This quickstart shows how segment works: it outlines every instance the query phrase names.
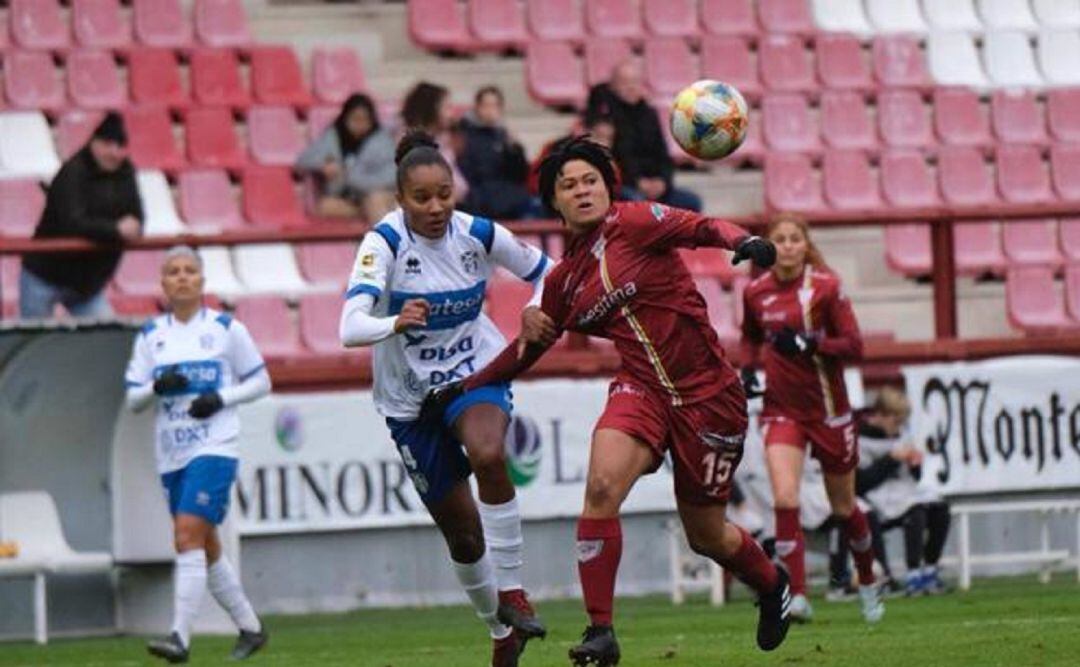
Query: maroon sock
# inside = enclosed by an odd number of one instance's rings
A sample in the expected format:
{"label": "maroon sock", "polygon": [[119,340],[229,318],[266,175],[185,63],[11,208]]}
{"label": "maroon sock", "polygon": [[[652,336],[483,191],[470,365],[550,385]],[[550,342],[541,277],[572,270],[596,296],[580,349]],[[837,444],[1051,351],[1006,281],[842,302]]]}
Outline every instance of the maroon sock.
{"label": "maroon sock", "polygon": [[792,595],[805,594],[806,589],[805,578],[805,547],[803,531],[801,526],[799,508],[775,509],[776,539],[776,552],[787,569],[789,575]]}
{"label": "maroon sock", "polygon": [[728,571],[732,573],[756,592],[766,594],[775,590],[778,580],[776,568],[760,546],[746,530],[732,524],[740,533],[742,541],[737,553],[719,564]]}
{"label": "maroon sock", "polygon": [[579,576],[587,612],[593,625],[612,625],[613,603],[615,582],[622,551],[622,537],[620,520],[616,517],[608,519],[579,518],[577,530],[577,556]]}
{"label": "maroon sock", "polygon": [[845,522],[845,531],[858,572],[860,584],[869,585],[875,583],[875,576],[873,570],[874,557],[872,547],[872,542],[867,519],[862,510],[857,505]]}

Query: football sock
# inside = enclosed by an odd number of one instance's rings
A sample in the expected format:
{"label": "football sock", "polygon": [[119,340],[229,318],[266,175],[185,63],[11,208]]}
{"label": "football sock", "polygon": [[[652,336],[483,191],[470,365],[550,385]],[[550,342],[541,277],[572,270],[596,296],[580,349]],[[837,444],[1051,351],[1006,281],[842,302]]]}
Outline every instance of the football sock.
{"label": "football sock", "polygon": [[484,555],[474,563],[461,563],[451,560],[455,574],[480,619],[487,625],[493,638],[502,639],[510,634],[511,629],[497,620],[498,595],[494,571],[490,557],[485,550]]}
{"label": "football sock", "polygon": [[860,584],[865,586],[873,584],[875,580],[873,569],[873,558],[872,542],[866,517],[862,510],[856,506],[845,522],[845,532],[851,547],[859,576]]}
{"label": "football sock", "polygon": [[515,498],[505,503],[493,505],[478,501],[484,536],[494,568],[499,591],[522,589],[523,539],[522,526],[518,502]]}
{"label": "football sock", "polygon": [[739,548],[730,558],[718,561],[720,565],[731,572],[738,578],[754,590],[761,594],[771,593],[776,587],[778,580],[776,568],[768,558],[764,551],[748,532],[738,526],[728,523],[724,530],[735,530],[740,534],[741,544]]}
{"label": "football sock", "polygon": [[806,589],[805,576],[805,549],[804,536],[800,520],[800,514],[799,507],[793,508],[776,508],[775,513],[776,535],[776,552],[788,571],[792,595],[805,594]]}
{"label": "football sock", "polygon": [[613,603],[615,582],[622,551],[622,541],[621,524],[619,518],[593,519],[583,517],[578,520],[576,547],[579,577],[581,583],[586,609],[593,625],[611,625],[613,616]]}
{"label": "football sock", "polygon": [[221,607],[227,611],[234,622],[240,630],[255,633],[261,630],[260,622],[244,592],[238,576],[225,556],[221,555],[218,560],[209,566],[208,570],[207,585],[212,595]]}
{"label": "football sock", "polygon": [[205,550],[196,549],[179,553],[176,559],[174,569],[174,620],[172,630],[178,634],[185,647],[190,645],[191,627],[198,612],[207,586],[207,564]]}

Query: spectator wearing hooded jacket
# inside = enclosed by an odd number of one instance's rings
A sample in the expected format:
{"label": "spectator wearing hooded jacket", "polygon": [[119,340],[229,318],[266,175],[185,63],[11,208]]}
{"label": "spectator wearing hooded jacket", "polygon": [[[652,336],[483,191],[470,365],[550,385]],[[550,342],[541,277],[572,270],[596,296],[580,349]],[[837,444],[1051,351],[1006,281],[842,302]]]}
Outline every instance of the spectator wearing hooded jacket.
{"label": "spectator wearing hooded jacket", "polygon": [[476,93],[473,108],[461,121],[459,126],[462,142],[457,164],[470,186],[463,208],[472,214],[495,219],[516,219],[531,216],[534,208],[527,186],[529,167],[523,147],[510,134],[504,122],[505,99],[501,90],[494,86],[485,86]]}

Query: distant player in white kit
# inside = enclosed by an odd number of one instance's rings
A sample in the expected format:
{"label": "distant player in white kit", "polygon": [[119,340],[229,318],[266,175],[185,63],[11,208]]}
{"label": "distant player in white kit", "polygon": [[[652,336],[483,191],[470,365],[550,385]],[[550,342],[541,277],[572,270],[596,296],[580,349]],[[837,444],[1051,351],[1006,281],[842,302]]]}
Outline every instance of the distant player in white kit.
{"label": "distant player in white kit", "polygon": [[241,631],[231,656],[235,659],[245,659],[268,642],[266,632],[243,591],[239,577],[222,552],[216,527],[224,520],[237,471],[239,423],[235,406],[263,397],[271,391],[270,379],[262,358],[245,326],[228,315],[203,306],[202,261],[190,247],[176,247],[167,252],[162,269],[162,287],[171,309],[147,323],[137,337],[126,374],[127,405],[138,412],[156,400],[155,448],[158,468],[173,519],[176,552],[173,629],[169,636],[149,643],[147,651],[172,663],[184,663],[189,657],[191,628],[207,588]]}
{"label": "distant player in white kit", "polygon": [[[527,640],[547,634],[524,594],[521,578],[523,532],[515,492],[506,468],[504,440],[511,410],[509,384],[485,386],[462,396],[450,406],[441,425],[418,420],[419,406],[428,390],[467,377],[487,364],[505,346],[505,339],[482,311],[487,281],[496,265],[537,286],[551,265],[541,250],[517,240],[504,226],[454,210],[452,171],[430,136],[414,132],[403,138],[397,149],[399,209],[388,214],[363,238],[349,284],[341,322],[341,340],[346,347],[374,345],[374,401],[388,426],[415,487],[447,541],[455,574],[493,637],[493,666],[514,667]],[[469,472],[475,472],[479,494],[479,510],[468,483]]]}

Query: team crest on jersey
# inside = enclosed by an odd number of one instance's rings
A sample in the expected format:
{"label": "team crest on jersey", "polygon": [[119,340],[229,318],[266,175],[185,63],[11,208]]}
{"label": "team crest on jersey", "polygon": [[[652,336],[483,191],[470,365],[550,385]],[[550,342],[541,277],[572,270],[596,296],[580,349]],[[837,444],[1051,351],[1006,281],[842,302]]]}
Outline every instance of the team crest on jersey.
{"label": "team crest on jersey", "polygon": [[213,348],[214,338],[212,334],[207,333],[200,336],[199,340],[199,344],[202,350],[210,350]]}
{"label": "team crest on jersey", "polygon": [[662,222],[666,216],[668,208],[658,203],[652,203],[650,207],[650,211],[657,222]]}
{"label": "team crest on jersey", "polygon": [[603,255],[606,247],[606,240],[604,236],[600,236],[594,244],[590,252],[599,260]]}
{"label": "team crest on jersey", "polygon": [[469,250],[461,254],[460,259],[463,270],[470,275],[476,275],[479,271],[480,264],[479,255],[476,250]]}
{"label": "team crest on jersey", "polygon": [[411,256],[406,259],[405,264],[406,267],[405,272],[406,275],[419,275],[422,273],[420,259],[414,256]]}

